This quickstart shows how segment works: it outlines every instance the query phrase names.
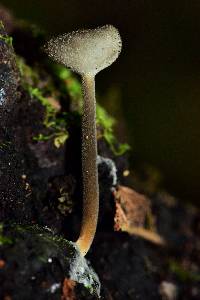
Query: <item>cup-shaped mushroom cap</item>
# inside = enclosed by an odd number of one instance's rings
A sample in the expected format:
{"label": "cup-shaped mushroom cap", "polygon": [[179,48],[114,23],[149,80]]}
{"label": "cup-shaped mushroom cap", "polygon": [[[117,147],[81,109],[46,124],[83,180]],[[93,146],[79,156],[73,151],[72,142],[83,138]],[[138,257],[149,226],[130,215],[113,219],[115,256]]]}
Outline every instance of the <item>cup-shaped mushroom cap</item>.
{"label": "cup-shaped mushroom cap", "polygon": [[114,26],[110,25],[106,25],[95,29],[90,29],[74,31],[70,33],[61,35],[55,38],[50,39],[46,44],[45,49],[49,56],[57,62],[62,64],[70,68],[74,71],[82,75],[96,75],[98,72],[112,64],[117,58],[121,50],[122,45],[121,38],[118,31]]}

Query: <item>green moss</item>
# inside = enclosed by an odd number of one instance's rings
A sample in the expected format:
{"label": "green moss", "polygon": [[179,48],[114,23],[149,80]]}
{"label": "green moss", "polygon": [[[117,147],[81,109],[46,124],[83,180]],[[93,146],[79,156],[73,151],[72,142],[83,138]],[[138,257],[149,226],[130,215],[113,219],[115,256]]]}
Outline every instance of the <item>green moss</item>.
{"label": "green moss", "polygon": [[82,94],[82,90],[80,82],[74,74],[68,69],[60,65],[51,62],[50,64],[50,68],[52,72],[59,81],[60,87],[61,92],[62,92],[64,97],[66,97],[66,95],[69,95],[72,101],[76,106],[77,110],[81,113],[82,107],[82,100],[83,102]]}
{"label": "green moss", "polygon": [[[28,86],[28,91],[30,95],[30,96],[35,98],[46,108],[47,114],[51,116],[52,115],[55,113],[55,108],[53,108],[53,107],[50,103],[47,98],[46,98],[42,95],[42,91],[41,90],[37,88],[33,88],[32,86]],[[48,123],[46,119],[45,122],[47,122],[47,123],[44,124],[48,127],[49,127],[49,123]]]}
{"label": "green moss", "polygon": [[[0,34],[0,40],[4,41],[8,46],[12,46],[12,41],[13,41],[12,37],[8,36],[10,35],[4,34]],[[0,29],[3,33],[4,31],[4,25],[2,21],[0,19]]]}
{"label": "green moss", "polygon": [[[0,34],[0,40],[4,41],[8,46],[12,46],[12,41],[13,41],[12,37],[8,36],[10,35],[4,34]],[[3,22],[0,20],[0,30],[4,33],[5,31],[3,30],[5,30]]]}
{"label": "green moss", "polygon": [[0,151],[6,151],[9,147],[11,143],[12,142],[4,141],[6,142],[1,142],[0,145]]}
{"label": "green moss", "polygon": [[13,241],[9,238],[5,237],[1,235],[0,236],[0,246],[5,245],[9,245],[13,243]]}
{"label": "green moss", "polygon": [[0,223],[0,246],[5,245],[9,245],[13,243],[12,239],[9,238],[3,235],[3,224]]}
{"label": "green moss", "polygon": [[194,273],[189,270],[184,269],[181,264],[175,261],[170,261],[169,264],[169,268],[171,272],[175,273],[178,278],[183,282],[190,281],[200,282],[200,274],[198,273]]}
{"label": "green moss", "polygon": [[43,123],[46,128],[52,129],[52,134],[48,135],[44,135],[40,133],[39,135],[34,137],[33,139],[39,141],[44,141],[49,140],[53,138],[54,143],[55,147],[59,148],[64,144],[68,137],[68,132],[66,128],[67,125],[66,116],[67,115],[63,114],[58,117],[57,116],[57,112],[56,110],[47,99],[42,95],[42,91],[37,88],[32,88],[30,85],[28,89],[30,95],[35,98],[44,106],[46,110],[45,117]]}
{"label": "green moss", "polygon": [[102,137],[106,140],[114,154],[117,155],[123,155],[126,151],[130,150],[130,146],[127,144],[119,144],[114,134],[114,130],[113,128],[116,122],[114,118],[113,118],[107,113],[105,109],[98,104],[97,105],[97,109],[96,114],[97,114],[96,118],[97,126],[100,126],[102,130],[101,131]]}
{"label": "green moss", "polygon": [[43,123],[45,127],[53,130],[53,133],[49,135],[44,135],[40,133],[39,135],[34,137],[33,139],[39,141],[45,141],[49,140],[53,138],[55,147],[59,148],[60,147],[64,144],[68,137],[68,132],[66,129],[66,118],[63,117],[65,116],[59,116],[61,117],[57,118],[56,113],[56,111],[51,105],[46,98],[42,96],[41,92],[37,89],[32,89],[34,90],[30,90],[30,94],[40,101],[41,104],[46,108],[46,112],[45,117]]}
{"label": "green moss", "polygon": [[4,25],[1,19],[0,21],[0,30],[4,30]]}
{"label": "green moss", "polygon": [[8,36],[9,35],[4,35],[0,34],[0,40],[4,41],[8,46],[12,46],[12,41],[13,41],[12,37]]}
{"label": "green moss", "polygon": [[25,61],[22,57],[18,56],[16,56],[16,61],[21,77],[21,83],[24,89],[27,90],[28,90],[30,86],[32,87],[37,85],[39,81],[39,76],[37,72],[32,68],[28,66],[25,62]]}
{"label": "green moss", "polygon": [[[21,78],[21,83],[23,87],[29,94],[33,98],[37,99],[45,108],[45,116],[43,122],[44,126],[52,132],[45,135],[43,133],[39,133],[38,135],[33,137],[33,140],[40,141],[45,141],[53,139],[55,147],[59,148],[64,144],[68,137],[68,132],[66,128],[67,127],[66,114],[61,112],[58,117],[57,111],[49,101],[47,97],[44,96],[44,93],[47,93],[46,89],[42,90],[37,87],[40,81],[39,73],[32,68],[28,66],[25,62],[23,58],[17,56],[17,64],[20,72]],[[52,91],[54,87],[49,87],[48,84],[48,89]]]}

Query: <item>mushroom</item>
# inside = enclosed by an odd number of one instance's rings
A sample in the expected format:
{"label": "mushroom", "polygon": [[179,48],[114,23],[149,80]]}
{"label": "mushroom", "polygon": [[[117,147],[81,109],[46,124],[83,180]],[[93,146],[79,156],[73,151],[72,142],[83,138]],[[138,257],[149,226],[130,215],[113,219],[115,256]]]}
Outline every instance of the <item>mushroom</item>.
{"label": "mushroom", "polygon": [[98,180],[97,157],[96,121],[95,123],[96,113],[95,84],[95,75],[100,71],[112,64],[116,60],[120,53],[122,45],[121,38],[117,29],[111,25],[106,25],[95,29],[91,29],[74,31],[71,33],[61,35],[48,41],[45,47],[46,52],[52,59],[61,64],[72,69],[75,72],[81,75],[82,79],[83,103],[82,130],[82,165],[83,187],[83,209],[82,224],[79,239],[75,242],[83,256],[88,252],[94,237],[96,231],[99,207],[99,189]]}

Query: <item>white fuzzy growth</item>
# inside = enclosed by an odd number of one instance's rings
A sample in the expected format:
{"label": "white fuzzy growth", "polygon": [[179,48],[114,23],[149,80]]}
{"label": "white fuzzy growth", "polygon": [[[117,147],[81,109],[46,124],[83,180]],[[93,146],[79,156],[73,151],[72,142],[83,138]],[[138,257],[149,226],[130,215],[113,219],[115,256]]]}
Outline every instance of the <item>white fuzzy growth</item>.
{"label": "white fuzzy growth", "polygon": [[3,104],[5,101],[5,92],[3,88],[1,88],[0,91],[0,105],[4,105]]}
{"label": "white fuzzy growth", "polygon": [[95,29],[80,30],[65,34],[59,36],[50,40],[47,44],[45,48],[48,55],[56,61],[70,68],[74,71],[82,75],[96,75],[100,71],[112,64],[116,60],[120,53],[122,45],[121,38],[118,31],[114,26],[110,25],[106,25]]}

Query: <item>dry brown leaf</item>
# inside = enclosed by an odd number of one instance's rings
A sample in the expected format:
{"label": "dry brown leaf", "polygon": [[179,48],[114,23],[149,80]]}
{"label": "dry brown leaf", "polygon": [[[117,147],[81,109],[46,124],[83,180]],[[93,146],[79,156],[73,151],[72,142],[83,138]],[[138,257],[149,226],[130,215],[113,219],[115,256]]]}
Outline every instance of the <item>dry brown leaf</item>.
{"label": "dry brown leaf", "polygon": [[138,193],[132,189],[124,186],[119,186],[116,192],[114,193],[116,205],[116,212],[114,222],[115,222],[114,229],[117,231],[122,230],[120,231],[125,231],[132,235],[136,235],[141,237],[154,243],[160,245],[165,245],[166,243],[164,239],[157,233],[153,231],[144,228],[146,216],[150,213],[150,204],[148,199],[143,195]]}
{"label": "dry brown leaf", "polygon": [[150,204],[148,199],[143,195],[138,193],[132,189],[124,186],[118,186],[118,190],[114,193],[116,202],[116,214],[115,221],[116,231],[119,227],[119,229],[125,225],[137,227],[141,227],[144,226],[145,220],[147,214],[150,210]]}
{"label": "dry brown leaf", "polygon": [[0,259],[0,269],[4,268],[6,264],[4,260]]}
{"label": "dry brown leaf", "polygon": [[76,285],[76,282],[70,279],[65,278],[63,283],[63,287],[62,291],[63,293],[61,297],[61,300],[77,300],[74,289]]}

